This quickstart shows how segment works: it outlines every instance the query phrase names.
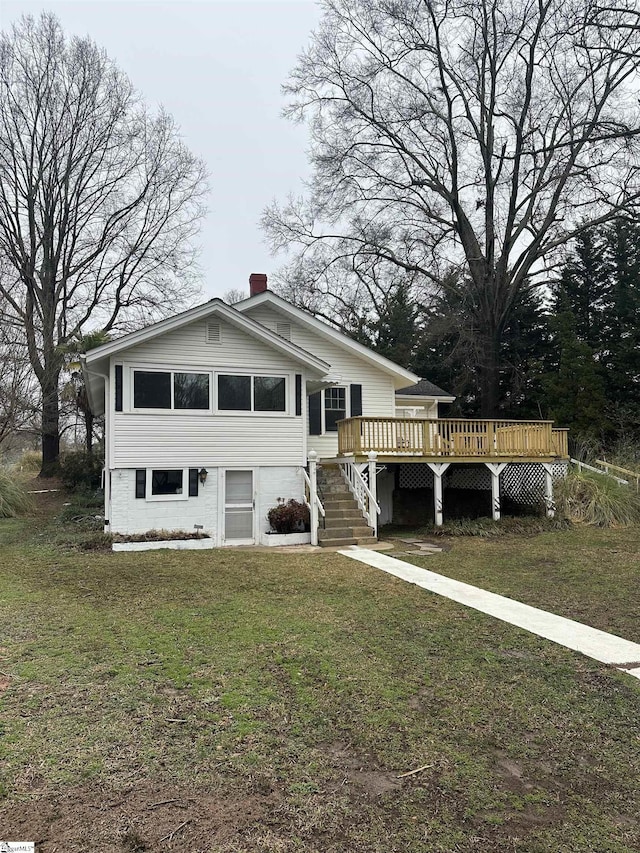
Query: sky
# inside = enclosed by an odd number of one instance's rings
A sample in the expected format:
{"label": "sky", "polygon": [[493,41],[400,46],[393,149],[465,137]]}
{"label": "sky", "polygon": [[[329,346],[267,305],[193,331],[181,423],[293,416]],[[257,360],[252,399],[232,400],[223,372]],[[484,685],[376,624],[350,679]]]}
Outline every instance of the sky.
{"label": "sky", "polygon": [[55,12],[67,33],[90,36],[129,77],[151,108],[162,104],[174,117],[190,150],[205,161],[210,175],[209,211],[200,236],[203,299],[222,295],[230,289],[247,290],[250,272],[274,272],[283,261],[271,256],[258,223],[263,209],[275,198],[284,200],[289,193],[300,194],[309,173],[306,156],[307,131],[280,116],[285,103],[280,89],[319,20],[319,10],[312,0],[195,0],[163,2],[152,0],[50,0],[44,3],[30,0],[0,0],[0,27],[5,30],[23,14],[37,15],[43,10]]}

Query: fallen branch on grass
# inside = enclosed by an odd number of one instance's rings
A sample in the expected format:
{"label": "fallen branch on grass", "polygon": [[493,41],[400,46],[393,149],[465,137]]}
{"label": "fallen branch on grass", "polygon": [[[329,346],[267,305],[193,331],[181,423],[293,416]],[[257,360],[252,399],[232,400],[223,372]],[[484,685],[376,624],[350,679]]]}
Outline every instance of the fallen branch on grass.
{"label": "fallen branch on grass", "polygon": [[435,766],[432,764],[428,764],[430,765],[425,765],[415,769],[399,774],[396,778],[400,779],[401,778],[409,777],[424,771]]}
{"label": "fallen branch on grass", "polygon": [[160,843],[166,840],[172,841],[174,836],[178,832],[190,823],[192,822],[192,819],[188,819],[175,828],[172,832],[166,835],[160,839]]}

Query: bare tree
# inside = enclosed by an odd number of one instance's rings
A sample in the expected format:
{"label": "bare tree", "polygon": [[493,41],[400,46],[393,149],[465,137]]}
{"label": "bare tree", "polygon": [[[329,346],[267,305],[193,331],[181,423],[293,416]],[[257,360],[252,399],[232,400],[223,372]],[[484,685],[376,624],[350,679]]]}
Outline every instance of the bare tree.
{"label": "bare tree", "polygon": [[39,398],[26,347],[26,342],[22,328],[8,323],[0,323],[0,448],[21,433],[35,431],[39,422]]}
{"label": "bare tree", "polygon": [[332,271],[347,264],[371,281],[371,270],[384,282],[383,270],[405,271],[422,290],[441,287],[447,270],[459,268],[473,292],[469,301],[477,311],[481,412],[488,417],[496,412],[501,337],[525,288],[534,286],[562,248],[590,224],[607,222],[622,211],[637,217],[640,186],[640,110],[638,104],[640,57],[640,23],[637,0],[419,0],[323,0],[324,18],[284,89],[291,99],[286,115],[310,124],[313,176],[307,197],[269,208],[263,220],[274,251],[297,246],[293,263],[299,282],[324,282],[327,294],[337,299],[345,290],[332,285]]}
{"label": "bare tree", "polygon": [[26,16],[0,39],[0,252],[13,268],[14,278],[1,278],[0,293],[25,330],[30,362],[42,390],[42,425],[43,475],[51,474],[59,453],[59,389],[64,347],[90,327],[109,332],[156,318],[191,300],[195,292],[193,240],[203,213],[202,200],[205,189],[205,166],[187,150],[171,117],[162,111],[150,116],[127,78],[88,37],[66,39],[55,16],[44,13],[38,21]]}
{"label": "bare tree", "polygon": [[222,296],[222,300],[229,305],[233,305],[238,303],[242,301],[247,298],[247,294],[241,290],[236,288],[233,288],[226,291]]}

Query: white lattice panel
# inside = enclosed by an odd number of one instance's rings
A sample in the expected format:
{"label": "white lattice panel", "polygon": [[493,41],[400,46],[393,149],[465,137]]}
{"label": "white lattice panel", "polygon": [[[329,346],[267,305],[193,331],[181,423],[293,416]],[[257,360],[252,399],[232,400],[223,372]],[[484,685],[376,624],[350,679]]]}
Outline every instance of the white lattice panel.
{"label": "white lattice panel", "polygon": [[433,488],[433,476],[432,472],[426,464],[401,464],[399,474],[399,487],[411,489],[420,488]]}
{"label": "white lattice panel", "polygon": [[445,474],[445,487],[450,488],[459,489],[482,490],[491,488],[491,476],[489,470],[486,466],[479,466],[461,465],[450,467]]}

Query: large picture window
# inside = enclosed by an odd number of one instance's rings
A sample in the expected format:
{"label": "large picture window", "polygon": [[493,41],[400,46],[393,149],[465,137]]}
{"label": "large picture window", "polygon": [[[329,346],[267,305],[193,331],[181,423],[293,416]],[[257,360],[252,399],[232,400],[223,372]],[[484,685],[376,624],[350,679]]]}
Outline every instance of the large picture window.
{"label": "large picture window", "polygon": [[133,370],[133,405],[136,409],[210,410],[210,375],[206,373],[198,373],[171,371],[155,371]]}
{"label": "large picture window", "polygon": [[220,374],[217,378],[218,396],[218,409],[224,411],[286,412],[286,378],[281,376],[263,376],[229,375]]}

